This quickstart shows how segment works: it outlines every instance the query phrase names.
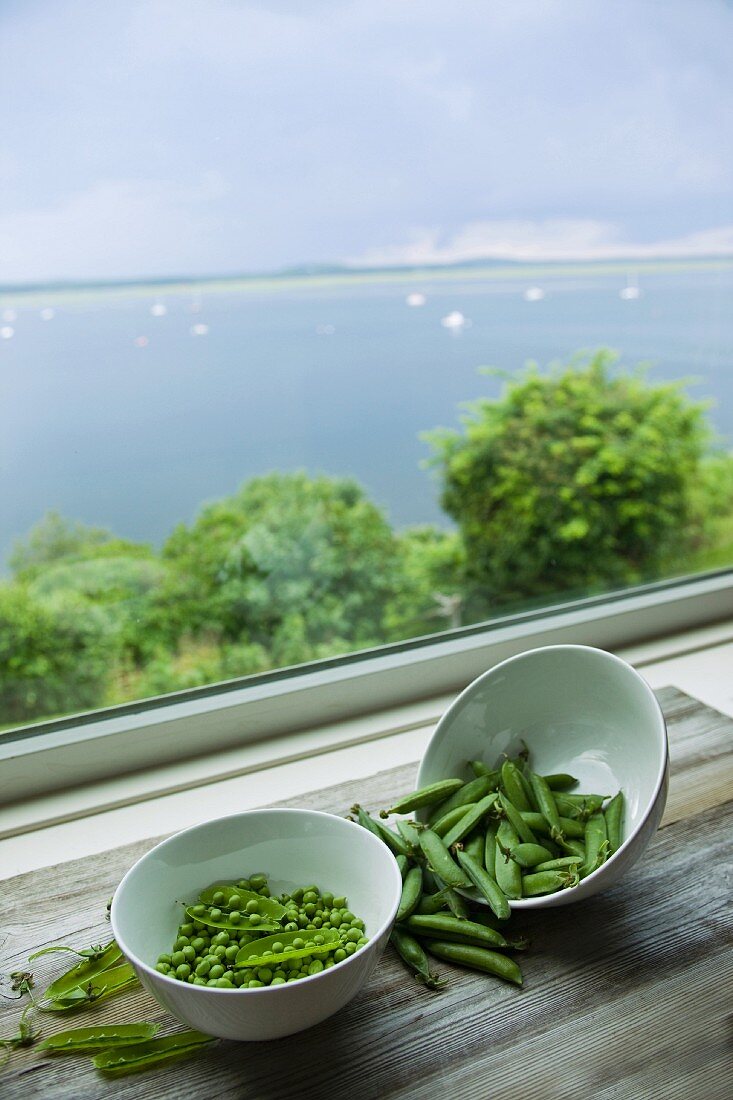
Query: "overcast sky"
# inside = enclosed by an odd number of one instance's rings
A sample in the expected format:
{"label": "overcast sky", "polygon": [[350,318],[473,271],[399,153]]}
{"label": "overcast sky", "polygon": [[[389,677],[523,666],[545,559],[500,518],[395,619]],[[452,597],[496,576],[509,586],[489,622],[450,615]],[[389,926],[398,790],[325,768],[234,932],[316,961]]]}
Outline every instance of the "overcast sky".
{"label": "overcast sky", "polygon": [[0,0],[0,282],[246,272],[311,262],[391,263],[501,257],[524,258],[733,253],[733,6],[720,0],[320,0]]}

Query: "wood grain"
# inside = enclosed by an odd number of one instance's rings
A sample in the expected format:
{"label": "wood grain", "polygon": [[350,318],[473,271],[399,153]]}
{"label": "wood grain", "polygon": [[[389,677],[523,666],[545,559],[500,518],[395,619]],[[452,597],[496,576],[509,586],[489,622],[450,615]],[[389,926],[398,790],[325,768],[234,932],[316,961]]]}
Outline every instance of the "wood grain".
{"label": "wood grain", "polygon": [[[489,1100],[559,1100],[568,1096],[598,1100],[728,1100],[733,1094],[729,1027],[733,965],[730,907],[730,855],[733,722],[671,687],[658,693],[669,722],[672,775],[668,808],[661,828],[640,865],[608,893],[573,906],[513,918],[513,924],[532,938],[532,950],[523,958],[524,990],[442,963],[439,968],[451,980],[443,994],[430,993],[413,981],[390,951],[367,988],[337,1016],[308,1031],[274,1043],[222,1043],[193,1060],[112,1082],[102,1079],[85,1059],[50,1059],[33,1050],[15,1052],[0,1077],[2,1098],[143,1098],[303,1100],[343,1097],[353,1100]],[[2,973],[25,967],[28,953],[50,943],[88,944],[110,936],[103,909],[121,875],[153,844],[151,840],[7,881],[0,886],[0,928],[3,939]],[[345,814],[356,799],[376,809],[412,787],[416,764],[379,773],[371,779],[314,792],[286,802]],[[92,1007],[73,1023],[160,1020],[169,1032],[177,1026],[142,990]],[[33,968],[40,988],[69,964],[62,955],[39,959]],[[12,1034],[19,1014],[16,1003],[2,1001],[0,1035]],[[70,1025],[70,1020],[42,1017],[45,1035]]]}

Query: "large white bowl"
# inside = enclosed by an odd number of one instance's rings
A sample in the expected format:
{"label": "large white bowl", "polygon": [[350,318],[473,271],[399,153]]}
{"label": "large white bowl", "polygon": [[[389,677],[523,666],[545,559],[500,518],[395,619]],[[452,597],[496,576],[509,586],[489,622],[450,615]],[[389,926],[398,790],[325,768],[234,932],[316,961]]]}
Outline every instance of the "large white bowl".
{"label": "large white bowl", "polygon": [[[402,881],[398,867],[388,848],[368,831],[347,820],[321,812],[297,809],[262,809],[213,820],[178,833],[153,848],[132,867],[115,892],[111,910],[112,931],[120,947],[134,967],[144,987],[178,1020],[207,1034],[234,1040],[264,1040],[284,1036],[314,1025],[342,1008],[367,982],[388,939],[401,895]],[[199,892],[215,881],[235,880],[259,872],[267,873],[272,894],[311,884],[337,895],[346,895],[350,909],[364,920],[369,942],[346,960],[315,975],[280,986],[229,990],[188,984],[158,973],[154,968],[160,954],[170,952],[183,917],[182,902],[194,902]]]}
{"label": "large white bowl", "polygon": [[623,843],[608,861],[574,887],[537,898],[509,901],[513,909],[545,908],[576,902],[612,885],[639,859],[659,825],[666,801],[668,782],[668,747],[665,721],[659,703],[645,680],[626,661],[599,649],[577,645],[558,645],[528,651],[498,664],[469,685],[440,719],[423,758],[417,780],[418,788],[449,776],[473,778],[467,762],[476,758],[493,767],[503,755],[517,753],[525,743],[530,750],[530,765],[541,774],[567,772],[580,779],[576,790],[614,795],[621,788],[625,798]]}

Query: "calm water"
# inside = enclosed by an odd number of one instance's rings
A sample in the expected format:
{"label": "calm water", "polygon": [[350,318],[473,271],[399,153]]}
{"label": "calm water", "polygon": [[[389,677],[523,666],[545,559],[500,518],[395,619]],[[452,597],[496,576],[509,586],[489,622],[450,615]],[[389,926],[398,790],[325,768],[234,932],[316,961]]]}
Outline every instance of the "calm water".
{"label": "calm water", "polygon": [[[203,501],[232,492],[243,479],[275,469],[354,475],[397,525],[441,520],[436,482],[420,465],[430,452],[418,434],[437,425],[457,425],[459,402],[500,390],[501,381],[476,373],[483,364],[515,371],[529,357],[544,363],[581,349],[609,345],[621,351],[626,362],[651,361],[650,380],[690,378],[689,394],[717,400],[711,416],[717,429],[733,441],[733,271],[642,276],[640,299],[621,301],[619,276],[544,279],[545,299],[528,303],[517,281],[388,285],[204,296],[194,314],[190,296],[164,298],[166,315],[151,316],[152,297],[55,307],[55,317],[44,322],[37,308],[18,312],[12,339],[0,339],[0,557],[49,509],[134,539],[159,543],[179,520],[191,520]],[[440,319],[458,309],[472,322],[457,333],[442,327]],[[405,305],[409,291],[422,291],[428,300],[420,309]],[[191,335],[194,324],[208,325],[207,335]]]}

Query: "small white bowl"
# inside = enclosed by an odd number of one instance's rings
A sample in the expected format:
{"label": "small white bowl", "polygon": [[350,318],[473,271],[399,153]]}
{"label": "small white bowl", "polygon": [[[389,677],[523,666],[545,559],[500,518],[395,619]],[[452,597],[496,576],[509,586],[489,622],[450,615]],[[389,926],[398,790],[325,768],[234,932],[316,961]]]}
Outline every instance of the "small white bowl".
{"label": "small white bowl", "polygon": [[[578,777],[577,791],[613,795],[621,788],[625,801],[623,842],[615,854],[575,887],[541,897],[509,901],[512,909],[536,909],[563,905],[582,900],[612,885],[639,859],[659,825],[666,801],[668,782],[668,747],[665,720],[658,702],[645,680],[626,661],[599,649],[577,645],[558,645],[528,651],[502,662],[471,683],[444,714],[436,728],[421,763],[416,786],[420,787],[450,776],[474,778],[467,761],[478,759],[493,767],[504,754],[514,754],[527,744],[532,769],[543,774],[566,772]],[[474,891],[466,893],[480,901]]]}
{"label": "small white bowl", "polygon": [[[210,1035],[237,1040],[268,1040],[291,1034],[316,1024],[342,1008],[368,980],[387,941],[401,896],[402,878],[393,856],[382,842],[353,822],[322,812],[298,809],[263,809],[212,820],[180,832],[156,846],[130,869],[115,892],[111,910],[112,933],[135,969],[144,987],[179,1021]],[[346,896],[351,911],[364,920],[369,942],[346,960],[315,975],[280,986],[231,990],[187,984],[154,970],[159,954],[170,952],[183,916],[182,901],[193,902],[201,890],[216,881],[235,880],[259,872],[267,873],[272,895],[313,883],[322,890]]]}

